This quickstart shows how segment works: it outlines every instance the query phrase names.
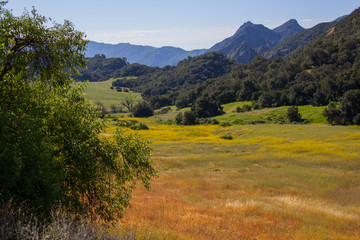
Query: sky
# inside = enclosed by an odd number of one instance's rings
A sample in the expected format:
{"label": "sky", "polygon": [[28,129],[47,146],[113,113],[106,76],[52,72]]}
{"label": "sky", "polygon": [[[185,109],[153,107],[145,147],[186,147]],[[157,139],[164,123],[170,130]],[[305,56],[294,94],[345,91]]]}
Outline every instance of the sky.
{"label": "sky", "polygon": [[271,29],[281,25],[290,19],[296,19],[301,26],[309,28],[319,23],[331,21],[350,13],[360,6],[360,2],[356,0],[9,0],[5,8],[12,9],[15,15],[21,15],[25,9],[30,10],[34,6],[42,16],[50,17],[58,23],[62,23],[65,19],[71,21],[77,30],[84,32],[89,40],[113,44],[120,43],[127,43],[159,47],[164,46],[171,46],[178,47],[188,50],[208,48],[228,37],[232,36],[243,23],[250,21],[256,24],[262,24]]}

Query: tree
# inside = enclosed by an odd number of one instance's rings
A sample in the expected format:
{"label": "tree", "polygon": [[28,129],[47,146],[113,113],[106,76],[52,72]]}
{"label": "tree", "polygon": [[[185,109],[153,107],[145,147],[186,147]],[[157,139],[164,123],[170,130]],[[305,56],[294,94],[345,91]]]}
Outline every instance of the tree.
{"label": "tree", "polygon": [[181,112],[177,114],[176,118],[175,119],[175,123],[178,125],[195,125],[196,123],[196,118],[193,112],[189,111],[185,111],[184,113]]}
{"label": "tree", "polygon": [[296,106],[292,106],[290,107],[289,107],[286,115],[287,117],[290,122],[300,122],[301,120],[301,115],[298,111],[298,107]]}
{"label": "tree", "polygon": [[71,23],[67,21],[62,24],[52,23],[52,27],[48,27],[48,19],[40,15],[34,10],[17,17],[3,7],[7,4],[1,1],[0,6],[0,164],[0,200],[5,201],[12,199],[15,205],[25,202],[41,216],[46,216],[52,208],[60,204],[68,211],[74,214],[93,216],[98,216],[108,221],[122,214],[122,210],[127,206],[136,181],[140,179],[148,188],[150,178],[156,174],[151,164],[149,142],[137,135],[125,135],[118,129],[113,140],[100,138],[99,134],[105,129],[105,122],[99,118],[100,114],[99,108],[91,104],[84,98],[83,85],[73,87],[71,75],[77,73],[76,67],[84,67],[84,52],[87,41],[83,40],[83,33],[76,31]]}
{"label": "tree", "polygon": [[222,108],[217,102],[213,100],[208,97],[202,97],[197,99],[191,109],[191,110],[195,115],[196,117],[200,118],[204,118],[211,117],[222,114],[223,113]]}
{"label": "tree", "polygon": [[143,101],[143,102],[138,103],[132,110],[134,116],[137,117],[148,117],[153,115],[153,111],[150,106],[147,102]]}
{"label": "tree", "polygon": [[134,101],[132,99],[128,98],[126,98],[122,103],[122,105],[126,108],[128,112],[132,112],[133,110],[134,105]]}
{"label": "tree", "polygon": [[330,124],[334,125],[338,124],[342,124],[343,120],[342,114],[340,110],[336,108],[338,107],[337,106],[336,102],[330,102],[328,106],[328,107],[323,110],[322,114]]}
{"label": "tree", "polygon": [[354,90],[350,90],[346,92],[340,102],[339,110],[341,111],[344,118],[344,123],[348,124],[352,124],[356,122],[357,120],[355,119],[356,117],[360,112],[360,100],[359,102],[360,96],[360,92],[359,88]]}

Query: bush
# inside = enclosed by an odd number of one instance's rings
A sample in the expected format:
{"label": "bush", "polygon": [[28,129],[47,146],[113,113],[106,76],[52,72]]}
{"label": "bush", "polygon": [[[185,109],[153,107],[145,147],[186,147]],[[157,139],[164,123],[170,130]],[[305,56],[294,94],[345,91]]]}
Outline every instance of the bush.
{"label": "bush", "polygon": [[220,126],[225,127],[231,126],[231,123],[229,122],[222,122],[221,121]]}
{"label": "bush", "polygon": [[235,111],[238,113],[243,112],[251,111],[252,107],[250,105],[246,104],[241,107],[239,106],[238,105]]}
{"label": "bush", "polygon": [[215,125],[219,124],[219,121],[217,119],[209,118],[201,118],[197,120],[199,124],[206,125],[211,125],[209,124]]}
{"label": "bush", "polygon": [[224,135],[219,137],[222,139],[229,140],[231,140],[234,138],[230,135]]}
{"label": "bush", "polygon": [[148,126],[147,125],[143,123],[138,123],[140,124],[137,124],[130,126],[130,129],[135,130],[149,130]]}

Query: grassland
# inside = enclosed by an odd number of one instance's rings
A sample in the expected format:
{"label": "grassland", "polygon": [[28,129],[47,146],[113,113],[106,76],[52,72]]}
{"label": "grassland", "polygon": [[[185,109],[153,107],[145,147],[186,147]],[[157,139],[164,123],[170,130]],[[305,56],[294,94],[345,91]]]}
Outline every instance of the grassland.
{"label": "grassland", "polygon": [[[123,226],[167,234],[168,239],[352,239],[360,239],[360,127],[353,127],[318,125],[270,124],[221,126],[217,125],[201,126],[187,126],[163,125],[152,119],[136,119],[147,124],[151,130],[138,131],[152,140],[153,160],[159,172],[159,177],[153,180],[152,190],[148,192],[139,186],[135,192],[131,207],[120,222]],[[232,135],[232,140],[221,139],[222,135]],[[114,127],[109,127],[108,134],[112,133]],[[281,108],[273,111],[285,111]]]}
{"label": "grassland", "polygon": [[126,99],[131,99],[135,101],[140,101],[141,99],[141,94],[139,93],[117,92],[116,89],[111,89],[113,79],[112,79],[102,82],[91,82],[87,83],[85,88],[84,91],[88,99],[95,103],[98,102],[104,103],[103,104],[106,109],[109,109],[111,105],[115,105],[116,107],[120,107],[122,102]]}

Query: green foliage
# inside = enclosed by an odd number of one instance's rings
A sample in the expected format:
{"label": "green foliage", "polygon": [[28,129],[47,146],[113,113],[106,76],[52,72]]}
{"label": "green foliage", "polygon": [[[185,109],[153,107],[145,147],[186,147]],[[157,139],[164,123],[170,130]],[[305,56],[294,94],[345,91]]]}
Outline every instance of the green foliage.
{"label": "green foliage", "polygon": [[6,201],[12,198],[15,205],[25,202],[41,216],[46,216],[54,206],[61,203],[63,208],[75,215],[98,216],[108,221],[122,214],[122,210],[128,205],[131,191],[134,187],[136,180],[141,180],[148,188],[150,177],[156,174],[151,164],[149,142],[136,135],[125,135],[118,130],[113,141],[99,138],[99,134],[104,130],[105,124],[101,119],[98,107],[91,105],[84,97],[82,85],[73,86],[69,71],[75,74],[77,66],[84,67],[83,54],[86,43],[83,39],[83,33],[76,31],[70,22],[65,21],[63,25],[54,23],[49,29],[46,18],[41,16],[34,10],[30,13],[25,12],[21,17],[14,17],[11,12],[4,9],[2,3],[0,13],[0,49],[0,100],[0,183],[1,200]]}
{"label": "green foliage", "polygon": [[298,107],[296,106],[292,106],[288,108],[286,115],[287,119],[291,122],[300,122],[302,120],[301,115],[298,111]]}
{"label": "green foliage", "polygon": [[193,112],[191,111],[186,111],[184,112],[179,112],[176,117],[175,119],[175,123],[178,125],[195,125],[197,123],[196,118]]}
{"label": "green foliage", "polygon": [[211,117],[219,115],[223,113],[222,108],[217,102],[207,97],[203,97],[196,100],[196,101],[192,107],[191,110],[197,118],[204,118]]}
{"label": "green foliage", "polygon": [[219,137],[222,139],[228,140],[232,140],[234,138],[230,135],[223,135]]}
{"label": "green foliage", "polygon": [[237,113],[251,111],[251,106],[247,104],[243,105],[242,107],[238,106],[237,106],[235,110]]}
{"label": "green foliage", "polygon": [[360,95],[360,89],[355,89],[357,90],[350,90],[345,93],[343,98],[340,101],[338,108],[334,102],[330,103],[326,109],[324,109],[323,114],[326,118],[329,123],[332,124],[354,124],[359,125],[360,111],[360,101],[359,103]]}
{"label": "green foliage", "polygon": [[[180,102],[178,95],[181,95],[181,91],[187,91],[191,89],[196,85],[201,83],[208,79],[218,77],[230,72],[231,68],[235,63],[234,61],[217,52],[212,52],[194,58],[190,57],[180,62],[176,67],[168,66],[161,68],[155,68],[144,70],[144,75],[140,75],[138,79],[135,81],[124,79],[120,79],[114,82],[114,86],[128,87],[138,92],[142,92],[144,99],[150,102],[152,97],[157,96],[161,96],[166,98],[166,101],[156,101],[160,103],[157,107],[155,104],[150,103],[153,108],[158,108],[178,102]],[[186,93],[183,97],[187,100],[182,104],[176,104],[177,106],[182,108],[186,106],[191,102]],[[133,65],[130,65],[126,68],[129,68]]]}
{"label": "green foliage", "polygon": [[329,123],[333,125],[342,124],[342,114],[340,110],[336,108],[338,107],[337,106],[336,102],[330,102],[327,108],[324,109],[322,114],[323,114],[326,119]]}
{"label": "green foliage", "polygon": [[98,54],[91,58],[86,58],[86,68],[79,68],[81,76],[74,76],[75,81],[87,81],[92,82],[105,81],[111,78],[118,76],[117,72],[128,65],[126,59],[118,58],[106,58],[106,56],[102,54]]}
{"label": "green foliage", "polygon": [[153,111],[150,106],[147,102],[144,101],[139,103],[133,107],[132,112],[135,118],[136,117],[148,117],[153,115]]}
{"label": "green foliage", "polygon": [[149,130],[148,126],[147,125],[143,123],[138,123],[140,124],[136,124],[129,127],[132,129],[135,130]]}

